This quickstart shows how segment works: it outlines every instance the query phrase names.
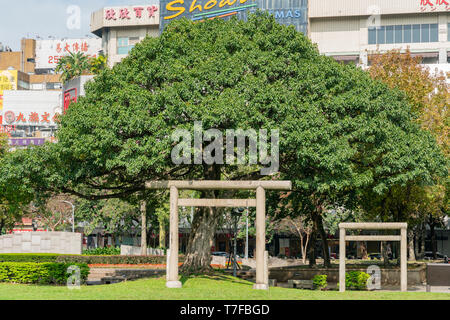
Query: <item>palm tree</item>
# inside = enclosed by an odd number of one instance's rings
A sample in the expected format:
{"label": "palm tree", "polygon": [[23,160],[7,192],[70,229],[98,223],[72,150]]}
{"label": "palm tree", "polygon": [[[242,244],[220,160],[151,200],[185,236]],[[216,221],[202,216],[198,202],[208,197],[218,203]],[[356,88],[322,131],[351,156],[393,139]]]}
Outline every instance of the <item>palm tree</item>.
{"label": "palm tree", "polygon": [[64,57],[60,59],[55,70],[57,73],[61,72],[61,78],[64,84],[65,83],[71,80],[84,74],[89,74],[91,69],[91,65],[90,60],[88,56],[80,52],[76,53],[69,52],[69,55]]}

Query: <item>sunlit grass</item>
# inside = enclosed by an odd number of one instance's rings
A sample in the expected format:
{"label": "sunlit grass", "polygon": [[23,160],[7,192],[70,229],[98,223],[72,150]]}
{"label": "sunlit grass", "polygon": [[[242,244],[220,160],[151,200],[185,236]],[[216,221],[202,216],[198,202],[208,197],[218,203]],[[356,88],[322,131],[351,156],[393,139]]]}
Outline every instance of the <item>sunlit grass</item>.
{"label": "sunlit grass", "polygon": [[165,287],[165,277],[137,280],[108,285],[90,286],[83,286],[79,289],[69,289],[64,286],[44,286],[0,283],[0,300],[22,300],[95,300],[341,300],[420,300],[424,299],[431,300],[446,299],[450,300],[450,293],[403,292],[373,292],[349,291],[342,293],[335,291],[314,291],[272,287],[267,291],[256,290],[252,289],[253,283],[221,274],[211,276],[201,276],[185,278],[181,278],[183,289],[169,289]]}

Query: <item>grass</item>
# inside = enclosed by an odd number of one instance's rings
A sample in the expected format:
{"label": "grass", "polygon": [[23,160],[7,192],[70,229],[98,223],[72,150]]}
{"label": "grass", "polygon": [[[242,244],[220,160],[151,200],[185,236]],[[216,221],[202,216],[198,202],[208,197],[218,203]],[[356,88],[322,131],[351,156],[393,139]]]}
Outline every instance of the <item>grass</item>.
{"label": "grass", "polygon": [[291,289],[275,287],[271,287],[268,291],[252,290],[253,283],[221,274],[211,276],[203,276],[182,278],[183,289],[169,289],[165,287],[165,277],[144,279],[108,285],[90,286],[83,286],[79,289],[70,290],[64,286],[44,286],[0,283],[0,300],[442,300],[450,300],[450,293],[403,292],[375,292],[349,291],[342,293],[335,291],[318,291]]}

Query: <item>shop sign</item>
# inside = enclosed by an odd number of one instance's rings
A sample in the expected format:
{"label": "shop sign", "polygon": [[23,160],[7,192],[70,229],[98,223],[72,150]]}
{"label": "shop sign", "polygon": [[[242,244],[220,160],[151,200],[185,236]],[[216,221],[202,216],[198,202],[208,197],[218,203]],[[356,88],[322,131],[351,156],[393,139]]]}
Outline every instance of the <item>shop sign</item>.
{"label": "shop sign", "polygon": [[420,6],[420,10],[423,12],[444,11],[450,11],[450,0],[416,0],[418,1]]}
{"label": "shop sign", "polygon": [[12,146],[31,146],[35,145],[36,146],[40,146],[44,144],[45,142],[45,138],[12,138],[8,140],[10,141],[9,145]]}
{"label": "shop sign", "polygon": [[0,110],[4,109],[3,108],[3,91],[8,90],[17,90],[18,76],[18,71],[16,70],[3,70],[1,71],[0,72]]}
{"label": "shop sign", "polygon": [[84,39],[51,40],[40,40],[36,41],[36,69],[51,69],[56,67],[61,58],[70,54],[71,53],[82,53],[92,58],[96,58],[99,52],[102,48],[102,39],[89,39]]}

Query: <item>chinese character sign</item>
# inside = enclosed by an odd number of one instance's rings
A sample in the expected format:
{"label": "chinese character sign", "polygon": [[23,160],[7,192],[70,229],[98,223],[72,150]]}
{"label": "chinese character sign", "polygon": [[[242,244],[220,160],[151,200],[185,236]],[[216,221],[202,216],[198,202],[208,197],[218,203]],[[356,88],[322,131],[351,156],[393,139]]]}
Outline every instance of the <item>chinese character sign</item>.
{"label": "chinese character sign", "polygon": [[419,4],[420,8],[420,11],[424,12],[443,11],[450,11],[450,0],[417,0]]}
{"label": "chinese character sign", "polygon": [[9,91],[5,92],[4,98],[3,125],[13,126],[48,127],[54,127],[58,125],[58,117],[63,113],[61,103],[61,93],[57,91],[26,91]]}
{"label": "chinese character sign", "polygon": [[104,8],[103,17],[103,25],[106,27],[116,26],[139,25],[159,25],[159,12],[160,10],[158,5],[148,5],[144,6],[139,6],[117,7],[110,7]]}
{"label": "chinese character sign", "polygon": [[3,110],[3,91],[6,90],[17,90],[18,76],[18,71],[16,70],[5,70],[1,71],[0,69],[0,111]]}
{"label": "chinese character sign", "polygon": [[87,38],[83,39],[73,39],[51,40],[42,40],[36,41],[36,69],[49,68],[55,68],[61,58],[72,53],[76,53],[81,52],[91,57],[97,57],[100,50],[102,50],[102,39],[94,39]]}

